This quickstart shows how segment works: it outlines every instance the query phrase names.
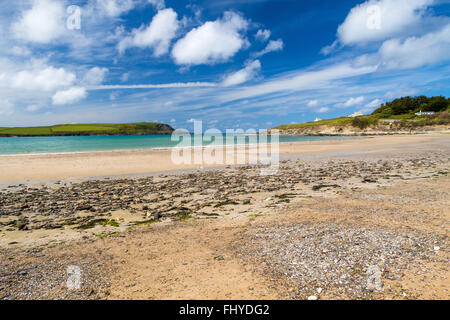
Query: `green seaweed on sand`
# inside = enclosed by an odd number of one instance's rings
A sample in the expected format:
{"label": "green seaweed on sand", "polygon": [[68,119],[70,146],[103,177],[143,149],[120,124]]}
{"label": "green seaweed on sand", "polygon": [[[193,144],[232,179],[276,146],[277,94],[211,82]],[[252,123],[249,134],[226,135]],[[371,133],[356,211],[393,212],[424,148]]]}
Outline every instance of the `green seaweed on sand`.
{"label": "green seaweed on sand", "polygon": [[158,222],[160,222],[160,219],[149,219],[151,220],[146,220],[133,222],[133,226],[135,226],[150,225]]}
{"label": "green seaweed on sand", "polygon": [[214,207],[217,208],[228,205],[238,205],[239,203],[235,201],[231,200],[227,200],[216,204]]}
{"label": "green seaweed on sand", "polygon": [[116,235],[121,233],[119,232],[106,232],[108,233],[104,233],[96,234],[95,236],[101,239],[104,239],[111,236]]}
{"label": "green seaweed on sand", "polygon": [[116,221],[107,219],[94,219],[96,220],[92,220],[85,224],[79,226],[78,229],[84,229],[82,230],[94,228],[97,225],[106,226],[119,227],[120,225]]}
{"label": "green seaweed on sand", "polygon": [[180,210],[176,215],[176,220],[180,221],[184,221],[188,220],[192,218],[192,212],[188,210]]}
{"label": "green seaweed on sand", "polygon": [[260,213],[255,213],[257,214],[252,214],[248,216],[251,222],[252,221],[254,220],[258,217],[264,216],[264,215]]}
{"label": "green seaweed on sand", "polygon": [[318,184],[320,185],[316,185],[312,187],[312,190],[317,191],[321,190],[323,188],[338,188],[342,187],[336,184]]}
{"label": "green seaweed on sand", "polygon": [[284,202],[289,203],[291,198],[292,199],[295,198],[296,194],[288,193],[284,193],[286,194],[276,195],[274,196],[278,199],[279,199],[278,203]]}
{"label": "green seaweed on sand", "polygon": [[287,193],[283,194],[274,196],[278,198],[280,199],[295,198],[296,194],[290,193]]}

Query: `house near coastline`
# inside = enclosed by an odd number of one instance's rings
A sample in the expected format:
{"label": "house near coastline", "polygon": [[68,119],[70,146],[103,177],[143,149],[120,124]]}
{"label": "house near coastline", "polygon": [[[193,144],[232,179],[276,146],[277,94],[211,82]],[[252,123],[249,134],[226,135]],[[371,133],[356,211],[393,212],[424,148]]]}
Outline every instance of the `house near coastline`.
{"label": "house near coastline", "polygon": [[428,115],[432,115],[436,113],[434,112],[424,112],[420,111],[414,114],[417,116]]}

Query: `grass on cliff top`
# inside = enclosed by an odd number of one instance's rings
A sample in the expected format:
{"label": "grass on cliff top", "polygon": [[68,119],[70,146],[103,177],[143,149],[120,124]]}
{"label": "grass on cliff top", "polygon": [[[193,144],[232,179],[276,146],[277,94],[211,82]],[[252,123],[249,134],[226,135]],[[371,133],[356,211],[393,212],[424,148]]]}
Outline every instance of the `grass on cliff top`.
{"label": "grass on cliff top", "polygon": [[171,133],[172,129],[168,126],[157,123],[150,123],[145,122],[141,123],[117,124],[65,124],[52,126],[38,127],[27,127],[5,128],[0,128],[0,136],[58,136],[81,135],[109,135],[132,134]]}
{"label": "grass on cliff top", "polygon": [[[362,128],[372,125],[378,124],[379,120],[397,120],[401,126],[417,126],[449,124],[450,120],[449,114],[450,112],[450,99],[443,96],[428,97],[424,96],[412,97],[407,96],[384,103],[370,115],[355,118],[349,117],[344,117],[313,122],[285,125],[274,128],[281,130],[306,128],[311,127],[315,127],[323,125],[336,126],[344,126],[351,125]],[[417,111],[432,111],[436,113],[432,115],[416,116]]]}
{"label": "grass on cliff top", "polygon": [[300,123],[296,124],[282,125],[275,128],[280,130],[287,129],[296,129],[309,127],[313,127],[323,125],[329,125],[342,126],[347,125],[352,123],[353,118],[349,117],[342,117],[340,118],[330,119],[314,122]]}
{"label": "grass on cliff top", "polygon": [[296,129],[309,128],[323,125],[334,126],[348,126],[359,127],[363,129],[369,126],[377,125],[381,120],[395,120],[398,126],[406,128],[411,127],[411,128],[431,125],[445,125],[450,123],[449,112],[440,112],[430,116],[417,116],[413,114],[393,115],[386,119],[376,115],[371,115],[355,117],[345,117],[323,120],[315,122],[311,122],[278,126],[273,129],[283,130]]}

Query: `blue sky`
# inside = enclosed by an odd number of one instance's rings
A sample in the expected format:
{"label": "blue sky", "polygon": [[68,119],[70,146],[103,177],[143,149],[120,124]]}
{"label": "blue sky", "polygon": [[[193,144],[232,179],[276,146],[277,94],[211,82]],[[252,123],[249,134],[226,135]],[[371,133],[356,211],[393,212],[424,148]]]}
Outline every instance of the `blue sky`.
{"label": "blue sky", "polygon": [[73,123],[157,121],[171,124],[174,128],[190,128],[194,119],[203,120],[206,127],[256,129],[352,114],[356,112],[369,113],[382,103],[406,95],[450,95],[450,0],[375,0],[361,1],[339,0],[304,1],[252,0],[191,1],[158,0],[20,0],[0,3],[0,126],[19,126]]}

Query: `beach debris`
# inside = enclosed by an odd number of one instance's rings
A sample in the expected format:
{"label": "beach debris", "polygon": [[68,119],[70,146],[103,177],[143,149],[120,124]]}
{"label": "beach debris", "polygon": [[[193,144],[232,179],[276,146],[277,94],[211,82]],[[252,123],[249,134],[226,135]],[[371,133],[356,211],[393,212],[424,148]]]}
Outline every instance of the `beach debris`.
{"label": "beach debris", "polygon": [[312,187],[312,190],[317,191],[318,191],[324,188],[340,188],[340,186],[336,184],[318,184],[320,185],[316,185]]}
{"label": "beach debris", "polygon": [[[19,217],[26,219],[16,222],[6,219],[0,220],[0,231],[52,229],[65,228],[70,226],[84,228],[94,225],[96,220],[109,220],[114,212],[124,211],[146,220],[153,219],[158,222],[162,217],[177,220],[204,215],[198,212],[207,213],[217,217],[226,215],[233,210],[232,206],[245,205],[249,207],[239,212],[250,212],[260,205],[260,201],[269,202],[264,210],[272,210],[293,202],[313,196],[319,196],[325,193],[339,193],[347,189],[357,190],[367,183],[374,182],[390,184],[408,175],[408,179],[421,178],[421,171],[426,171],[428,175],[442,171],[449,171],[445,153],[431,152],[426,155],[409,155],[399,159],[359,160],[282,161],[277,176],[262,176],[258,174],[261,166],[246,166],[169,175],[165,174],[156,177],[95,179],[78,182],[65,182],[55,186],[48,184],[32,186],[21,184],[11,188],[5,187],[0,194],[0,218]],[[315,193],[303,194],[298,191],[308,185]],[[117,223],[126,222],[112,218]]]}
{"label": "beach debris", "polygon": [[368,176],[364,176],[362,180],[362,182],[367,183],[374,183],[378,182],[377,178],[369,175]]}

